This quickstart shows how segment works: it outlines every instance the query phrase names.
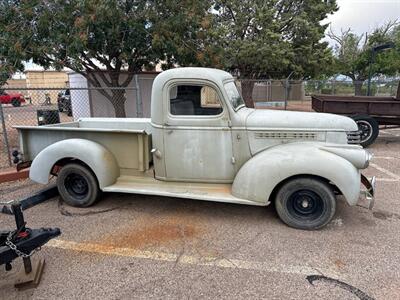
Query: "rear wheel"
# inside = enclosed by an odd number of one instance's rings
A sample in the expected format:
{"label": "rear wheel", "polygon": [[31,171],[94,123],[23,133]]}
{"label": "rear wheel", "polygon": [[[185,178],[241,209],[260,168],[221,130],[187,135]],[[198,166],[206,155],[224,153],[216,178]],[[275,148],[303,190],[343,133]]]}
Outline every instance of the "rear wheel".
{"label": "rear wheel", "polygon": [[18,100],[20,99],[14,98],[11,100],[11,104],[15,107],[17,107],[21,106],[21,102]]}
{"label": "rear wheel", "polygon": [[379,134],[379,125],[377,121],[373,118],[367,115],[357,115],[352,117],[355,122],[357,123],[359,131],[360,131],[360,144],[364,147],[366,147],[370,145],[375,141]]}
{"label": "rear wheel", "polygon": [[62,168],[58,175],[57,181],[57,185],[60,195],[64,201],[68,204],[72,206],[81,207],[86,207],[90,206],[96,202],[99,197],[101,193],[97,180],[93,172],[86,167],[79,164],[74,163],[70,163],[62,167]]}
{"label": "rear wheel", "polygon": [[276,195],[275,204],[277,212],[282,221],[291,227],[299,229],[311,230],[320,229],[330,222],[334,215],[336,210],[336,198],[332,189],[327,183],[319,179],[306,177],[304,178],[298,178],[290,180],[281,187]]}

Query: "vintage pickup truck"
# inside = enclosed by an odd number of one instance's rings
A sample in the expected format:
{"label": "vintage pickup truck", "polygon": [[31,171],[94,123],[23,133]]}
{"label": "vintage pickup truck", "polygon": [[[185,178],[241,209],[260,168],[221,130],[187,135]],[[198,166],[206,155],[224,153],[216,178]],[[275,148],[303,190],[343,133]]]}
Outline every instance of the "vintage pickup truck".
{"label": "vintage pickup truck", "polygon": [[[374,180],[368,181],[359,170],[367,168],[372,155],[360,146],[348,144],[357,142],[358,128],[355,122],[347,117],[327,114],[281,111],[257,110],[246,108],[231,75],[221,70],[202,68],[178,68],[162,72],[154,81],[152,90],[151,119],[85,118],[76,122],[36,127],[28,126],[19,126],[21,166],[30,166],[30,179],[43,184],[48,183],[50,174],[57,176],[57,184],[61,197],[70,205],[84,207],[92,205],[99,197],[102,191],[166,196],[242,204],[265,206],[273,202],[282,221],[292,227],[304,229],[318,229],[327,224],[335,214],[337,196],[342,194],[349,205],[356,205],[362,193],[373,204]],[[366,188],[360,193],[361,181]]]}

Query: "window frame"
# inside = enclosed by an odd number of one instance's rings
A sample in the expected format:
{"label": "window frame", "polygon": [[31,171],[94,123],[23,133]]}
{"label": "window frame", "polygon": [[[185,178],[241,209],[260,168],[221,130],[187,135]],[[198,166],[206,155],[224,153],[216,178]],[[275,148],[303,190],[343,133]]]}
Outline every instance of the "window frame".
{"label": "window frame", "polygon": [[[203,80],[199,81],[192,81],[186,79],[182,80],[175,80],[166,85],[166,110],[168,118],[175,119],[218,119],[222,118],[227,110],[225,106],[224,96],[218,86],[211,82]],[[206,86],[213,89],[214,89],[218,96],[222,111],[216,115],[176,115],[171,113],[170,93],[171,89],[180,85]]]}
{"label": "window frame", "polygon": [[243,97],[238,89],[236,84],[236,80],[234,79],[227,79],[229,80],[224,80],[223,83],[224,92],[227,93],[227,101],[228,101],[230,106],[234,111],[235,112],[239,111],[242,108],[247,106],[245,105],[247,104],[243,103],[236,107],[234,107],[230,99],[225,86],[227,86],[225,85],[232,82],[235,85],[238,92],[242,98],[244,103],[244,101]]}

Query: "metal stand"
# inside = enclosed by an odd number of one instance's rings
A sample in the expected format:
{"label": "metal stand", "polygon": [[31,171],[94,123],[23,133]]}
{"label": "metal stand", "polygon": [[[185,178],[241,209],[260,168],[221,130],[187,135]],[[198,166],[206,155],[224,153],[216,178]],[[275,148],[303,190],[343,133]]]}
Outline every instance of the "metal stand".
{"label": "metal stand", "polygon": [[[44,259],[39,259],[32,264],[31,257],[23,257],[23,264],[24,268],[17,274],[17,279],[15,285],[16,288],[21,289],[25,289],[34,288],[38,286],[40,282],[44,267],[45,263]],[[16,203],[11,206],[14,213],[16,225],[19,232],[24,232],[26,231],[24,218],[21,207],[21,203]]]}
{"label": "metal stand", "polygon": [[0,116],[2,128],[4,140],[5,145],[9,164],[10,168],[12,166],[12,162],[11,157],[9,143],[8,139],[8,135],[6,126],[5,121],[3,108],[1,102],[0,105]]}

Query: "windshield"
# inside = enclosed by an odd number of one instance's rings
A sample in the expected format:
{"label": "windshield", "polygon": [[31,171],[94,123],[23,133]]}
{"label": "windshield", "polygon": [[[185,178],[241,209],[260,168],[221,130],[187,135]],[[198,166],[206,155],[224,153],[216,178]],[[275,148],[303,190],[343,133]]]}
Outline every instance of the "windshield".
{"label": "windshield", "polygon": [[234,82],[232,81],[227,83],[224,85],[228,96],[228,98],[232,105],[235,110],[237,110],[239,107],[244,106],[244,102]]}

